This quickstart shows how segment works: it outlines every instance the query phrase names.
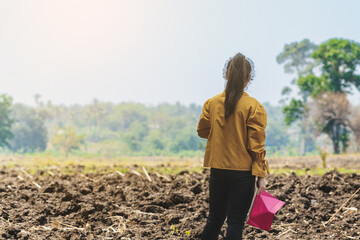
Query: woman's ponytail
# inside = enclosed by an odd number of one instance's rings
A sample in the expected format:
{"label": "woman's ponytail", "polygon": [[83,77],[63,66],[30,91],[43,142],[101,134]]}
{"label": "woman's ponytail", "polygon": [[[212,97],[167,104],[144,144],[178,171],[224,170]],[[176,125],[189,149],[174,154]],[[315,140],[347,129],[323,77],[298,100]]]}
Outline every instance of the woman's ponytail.
{"label": "woman's ponytail", "polygon": [[227,80],[227,83],[225,89],[225,100],[224,104],[225,112],[225,119],[231,116],[234,112],[238,101],[242,95],[246,86],[249,75],[251,72],[251,66],[249,62],[242,53],[238,53],[232,58],[231,58],[226,67],[225,75]]}

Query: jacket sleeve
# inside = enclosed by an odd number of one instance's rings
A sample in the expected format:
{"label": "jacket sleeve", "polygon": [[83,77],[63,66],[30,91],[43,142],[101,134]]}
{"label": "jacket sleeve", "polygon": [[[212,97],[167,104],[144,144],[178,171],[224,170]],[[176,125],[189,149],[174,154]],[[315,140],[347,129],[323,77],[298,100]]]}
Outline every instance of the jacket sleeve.
{"label": "jacket sleeve", "polygon": [[268,162],[265,158],[266,153],[265,146],[265,139],[266,137],[265,130],[267,122],[267,114],[264,107],[259,103],[255,108],[250,114],[247,121],[247,132],[248,134],[247,149],[249,153],[252,158],[252,175],[261,177],[265,177],[266,173],[269,173]]}
{"label": "jacket sleeve", "polygon": [[198,136],[202,138],[203,138],[207,139],[210,131],[210,99],[204,103],[200,117],[197,127]]}

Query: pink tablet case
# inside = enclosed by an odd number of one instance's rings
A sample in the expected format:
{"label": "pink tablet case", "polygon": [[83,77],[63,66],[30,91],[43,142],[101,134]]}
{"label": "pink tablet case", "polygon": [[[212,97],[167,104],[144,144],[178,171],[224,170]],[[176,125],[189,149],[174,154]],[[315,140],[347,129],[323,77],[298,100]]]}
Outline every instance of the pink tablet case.
{"label": "pink tablet case", "polygon": [[272,222],[274,217],[274,214],[286,203],[284,202],[279,200],[267,192],[263,191],[259,194],[261,195],[256,195],[253,205],[251,213],[247,222],[248,224],[261,229],[268,231],[270,231]]}

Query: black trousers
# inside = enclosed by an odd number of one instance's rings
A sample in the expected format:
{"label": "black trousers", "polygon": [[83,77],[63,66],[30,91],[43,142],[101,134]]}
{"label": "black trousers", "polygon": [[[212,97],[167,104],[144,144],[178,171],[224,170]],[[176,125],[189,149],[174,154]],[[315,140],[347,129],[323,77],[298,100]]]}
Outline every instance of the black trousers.
{"label": "black trousers", "polygon": [[211,168],[209,190],[210,194],[209,209],[209,214],[206,225],[203,231],[201,240],[217,240],[222,226],[227,217],[227,232],[225,240],[238,240],[242,239],[242,234],[247,214],[251,204],[254,193],[255,181],[255,176],[251,176],[251,171],[246,171],[228,170]]}

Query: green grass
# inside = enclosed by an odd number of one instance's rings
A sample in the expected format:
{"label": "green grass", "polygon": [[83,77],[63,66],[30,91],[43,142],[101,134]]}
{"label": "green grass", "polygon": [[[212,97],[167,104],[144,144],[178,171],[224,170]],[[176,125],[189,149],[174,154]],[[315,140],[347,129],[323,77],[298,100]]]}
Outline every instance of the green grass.
{"label": "green grass", "polygon": [[112,159],[89,157],[74,157],[74,156],[67,158],[56,156],[46,156],[42,155],[32,156],[25,155],[21,156],[13,156],[9,158],[2,156],[2,159],[7,159],[1,162],[1,166],[8,168],[15,168],[24,169],[29,173],[33,175],[38,171],[44,171],[44,175],[49,174],[46,172],[55,168],[62,173],[72,175],[76,173],[86,174],[89,173],[103,173],[101,174],[113,173],[117,170],[126,173],[130,169],[134,169],[141,172],[143,166],[150,172],[155,171],[159,173],[172,175],[180,173],[182,171],[186,170],[190,172],[202,172],[201,162],[197,159],[192,159],[190,158],[186,159],[179,157],[166,158],[158,157],[144,157],[112,158]]}
{"label": "green grass", "polygon": [[[12,156],[0,156],[2,158],[1,165],[8,168],[22,168],[31,174],[35,174],[37,171],[44,170],[44,177],[49,169],[56,168],[62,173],[71,175],[77,173],[83,174],[92,173],[101,173],[106,174],[115,172],[115,169],[125,173],[130,169],[134,169],[142,173],[142,168],[144,165],[148,172],[157,172],[163,174],[175,175],[185,170],[191,173],[194,172],[203,172],[202,158],[163,157],[129,157],[109,158],[87,157],[82,157],[72,156],[67,159],[61,156],[35,155],[34,156],[22,155],[17,156],[11,155]],[[280,168],[272,168],[270,163],[270,174],[289,174],[293,172],[298,175],[322,175],[329,171],[334,170],[334,168],[320,168],[319,166],[313,169],[297,167],[299,168],[288,168],[284,167]],[[341,167],[335,169],[341,173],[355,173],[360,174],[360,169],[346,167]],[[341,156],[337,156],[339,162],[346,158],[354,158],[353,163],[360,155],[353,155]],[[304,158],[304,162],[312,159]],[[353,166],[348,163],[348,166]]]}
{"label": "green grass", "polygon": [[360,174],[360,169],[356,169],[340,168],[323,168],[305,169],[295,169],[285,168],[282,168],[278,169],[271,169],[270,172],[272,174],[289,174],[294,173],[297,175],[322,175],[329,171],[336,170],[340,173],[355,173]]}

